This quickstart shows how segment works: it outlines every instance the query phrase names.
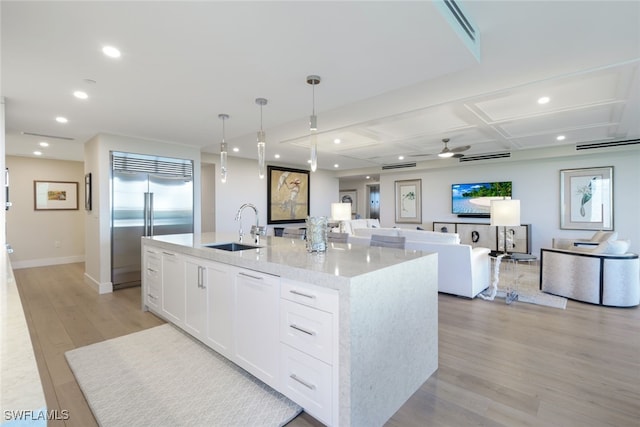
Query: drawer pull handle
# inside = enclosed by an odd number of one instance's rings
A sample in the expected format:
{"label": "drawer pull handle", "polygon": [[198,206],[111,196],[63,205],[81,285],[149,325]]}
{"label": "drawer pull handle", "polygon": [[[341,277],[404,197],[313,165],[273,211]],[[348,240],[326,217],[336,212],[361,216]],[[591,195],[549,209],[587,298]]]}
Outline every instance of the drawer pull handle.
{"label": "drawer pull handle", "polygon": [[170,256],[175,256],[175,255],[174,253],[164,252],[163,250],[163,254]]}
{"label": "drawer pull handle", "polygon": [[316,388],[316,386],[305,381],[297,377],[295,374],[291,374],[290,377],[290,378],[306,387],[311,390],[315,390]]}
{"label": "drawer pull handle", "polygon": [[259,276],[256,276],[242,272],[237,273],[242,276],[248,277],[257,280],[264,280],[264,278]]}
{"label": "drawer pull handle", "polygon": [[306,329],[301,327],[294,324],[290,324],[289,326],[294,329],[303,333],[307,334],[311,336],[315,336],[317,334],[313,331],[310,331]]}
{"label": "drawer pull handle", "polygon": [[157,272],[157,270],[152,268],[147,268],[148,271],[153,272]]}
{"label": "drawer pull handle", "polygon": [[294,290],[290,290],[290,294],[291,293],[295,295],[300,296],[307,298],[314,299],[317,297],[315,295],[311,295],[307,294]]}
{"label": "drawer pull handle", "polygon": [[157,300],[157,296],[151,295],[153,294],[148,294],[148,297],[154,300]]}

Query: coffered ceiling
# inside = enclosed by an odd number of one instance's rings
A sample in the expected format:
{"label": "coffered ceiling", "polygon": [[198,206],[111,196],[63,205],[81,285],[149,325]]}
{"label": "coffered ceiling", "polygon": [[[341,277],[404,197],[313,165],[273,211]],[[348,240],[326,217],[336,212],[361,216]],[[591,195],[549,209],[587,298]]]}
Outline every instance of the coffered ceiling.
{"label": "coffered ceiling", "polygon": [[[260,125],[260,110],[253,100],[261,96],[269,100],[263,111],[263,126],[267,134],[268,162],[306,167],[309,152],[308,119],[312,109],[312,88],[306,82],[306,75],[319,74],[323,79],[315,89],[315,107],[318,118],[319,168],[335,170],[380,170],[381,166],[408,162],[455,161],[438,159],[444,137],[450,139],[449,149],[468,145],[465,157],[581,143],[629,140],[640,138],[640,1],[481,1],[457,1],[475,29],[479,55],[475,55],[438,1],[340,2],[11,2],[0,2],[2,25],[2,94],[6,100],[6,154],[29,156],[39,149],[44,157],[83,160],[83,143],[99,132],[103,132],[196,146],[206,153],[218,153],[223,128],[218,113],[231,115],[225,126],[227,143],[240,151],[229,155],[256,159],[256,133]],[[100,53],[104,45],[118,46],[123,55],[114,61]],[[86,91],[90,98],[81,101],[72,96],[74,89]],[[67,116],[68,124],[55,123],[55,116]],[[44,150],[37,146],[43,139],[51,144]],[[550,97],[546,105],[536,102],[543,96]]]}

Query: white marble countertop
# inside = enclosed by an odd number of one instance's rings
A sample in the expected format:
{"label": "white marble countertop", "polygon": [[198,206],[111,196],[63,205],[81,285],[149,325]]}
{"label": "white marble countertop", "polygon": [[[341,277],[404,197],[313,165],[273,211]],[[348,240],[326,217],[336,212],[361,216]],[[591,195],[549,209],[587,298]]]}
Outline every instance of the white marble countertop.
{"label": "white marble countertop", "polygon": [[0,425],[39,425],[46,426],[46,402],[21,301],[6,251],[0,250],[0,389],[0,402],[1,418]]}
{"label": "white marble countertop", "polygon": [[[307,252],[304,240],[270,236],[261,237],[259,248],[233,252],[209,248],[204,246],[208,244],[238,242],[238,235],[234,233],[204,233],[200,234],[186,234],[166,235],[143,238],[143,244],[147,239],[168,250],[176,250],[184,254],[220,262],[318,285],[338,289],[347,285],[352,277],[364,275],[427,255],[431,253],[415,250],[402,250],[341,243],[329,243],[327,251],[322,253],[311,253]],[[253,241],[250,235],[245,235],[243,243],[252,245]]]}

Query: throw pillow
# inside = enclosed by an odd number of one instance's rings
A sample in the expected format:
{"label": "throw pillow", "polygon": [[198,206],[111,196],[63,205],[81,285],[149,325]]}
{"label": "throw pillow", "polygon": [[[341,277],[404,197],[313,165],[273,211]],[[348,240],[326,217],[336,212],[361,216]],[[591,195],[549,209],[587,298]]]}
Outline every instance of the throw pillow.
{"label": "throw pillow", "polygon": [[609,254],[620,255],[626,254],[630,246],[630,240],[616,240],[608,242],[608,246],[605,253]]}

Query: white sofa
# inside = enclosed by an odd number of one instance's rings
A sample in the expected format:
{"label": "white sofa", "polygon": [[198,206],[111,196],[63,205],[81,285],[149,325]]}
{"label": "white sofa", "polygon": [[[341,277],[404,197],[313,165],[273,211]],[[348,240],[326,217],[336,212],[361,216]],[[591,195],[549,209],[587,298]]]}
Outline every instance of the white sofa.
{"label": "white sofa", "polygon": [[[490,285],[490,266],[489,249],[460,244],[459,234],[397,228],[363,227],[357,225],[348,228],[349,233],[348,242],[354,244],[369,245],[371,235],[375,234],[405,237],[405,249],[438,253],[438,288],[440,292],[471,298],[476,296]],[[352,220],[356,221],[370,221],[368,220]]]}

